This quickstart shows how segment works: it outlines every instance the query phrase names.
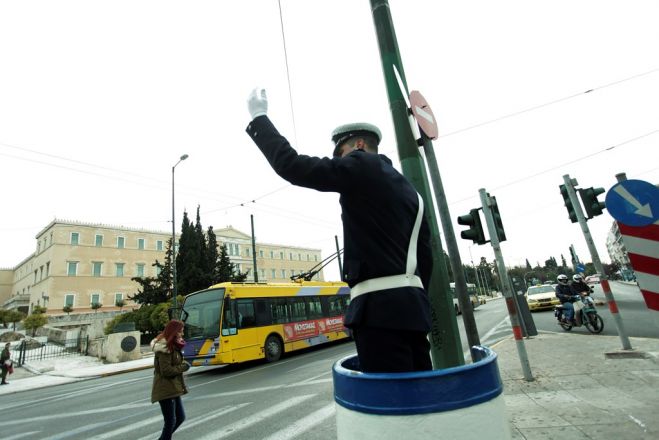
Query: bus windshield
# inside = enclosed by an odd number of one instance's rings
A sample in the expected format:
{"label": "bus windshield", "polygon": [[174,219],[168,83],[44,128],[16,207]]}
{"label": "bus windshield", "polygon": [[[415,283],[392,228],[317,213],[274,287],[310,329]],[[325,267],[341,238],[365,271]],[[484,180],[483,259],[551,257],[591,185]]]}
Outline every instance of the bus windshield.
{"label": "bus windshield", "polygon": [[219,336],[220,330],[220,324],[219,320],[221,315],[220,311],[223,301],[225,291],[224,287],[200,292],[187,296],[182,309],[188,314],[185,321],[184,334],[184,339],[213,338]]}

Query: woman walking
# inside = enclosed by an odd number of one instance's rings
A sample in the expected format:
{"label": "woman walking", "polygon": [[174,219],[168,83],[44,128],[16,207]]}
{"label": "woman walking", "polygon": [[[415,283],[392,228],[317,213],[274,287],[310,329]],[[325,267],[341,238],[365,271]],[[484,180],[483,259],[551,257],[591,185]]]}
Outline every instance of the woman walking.
{"label": "woman walking", "polygon": [[10,370],[13,370],[12,365],[10,350],[9,349],[11,345],[8,341],[5,346],[0,355],[0,360],[1,380],[0,385],[7,385],[6,377]]}
{"label": "woman walking", "polygon": [[190,364],[184,361],[181,351],[185,343],[183,339],[183,322],[176,320],[171,320],[160,334],[150,343],[155,354],[154,361],[154,376],[151,399],[152,403],[159,402],[164,420],[164,424],[160,440],[170,440],[173,434],[186,418],[182,403],[181,396],[188,393],[182,373],[190,369]]}

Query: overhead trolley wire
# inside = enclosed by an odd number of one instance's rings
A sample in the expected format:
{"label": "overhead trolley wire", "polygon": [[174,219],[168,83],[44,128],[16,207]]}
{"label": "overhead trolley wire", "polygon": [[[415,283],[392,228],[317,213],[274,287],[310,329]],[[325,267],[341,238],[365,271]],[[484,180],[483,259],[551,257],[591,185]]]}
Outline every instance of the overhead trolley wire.
{"label": "overhead trolley wire", "polygon": [[295,117],[294,110],[292,94],[292,89],[291,85],[289,65],[288,60],[284,27],[283,17],[281,5],[281,0],[278,0],[279,13],[280,19],[280,23],[282,38],[286,70],[288,87],[290,107],[292,120],[294,137],[296,146],[298,145],[297,136]]}

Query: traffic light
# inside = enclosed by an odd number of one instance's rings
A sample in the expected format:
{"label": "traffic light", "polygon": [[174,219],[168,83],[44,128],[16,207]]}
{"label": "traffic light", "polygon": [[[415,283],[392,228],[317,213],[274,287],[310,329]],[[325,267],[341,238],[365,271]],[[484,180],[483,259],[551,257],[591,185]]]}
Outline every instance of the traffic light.
{"label": "traffic light", "polygon": [[570,219],[572,223],[576,223],[578,221],[576,213],[574,207],[571,202],[565,184],[559,185],[561,194],[564,200],[564,204],[567,209]]}
{"label": "traffic light", "polygon": [[498,238],[499,242],[504,242],[506,239],[505,231],[502,222],[501,217],[498,206],[496,201],[496,197],[492,196],[491,199],[491,205],[490,207],[495,227],[495,231]]}
{"label": "traffic light", "polygon": [[461,238],[471,240],[475,243],[480,245],[486,243],[486,241],[480,218],[479,211],[480,207],[476,209],[472,209],[469,214],[463,215],[458,217],[458,224],[471,226],[469,229],[461,232]]}
{"label": "traffic light", "polygon": [[598,201],[598,195],[603,194],[606,190],[603,188],[594,188],[592,187],[588,188],[579,190],[580,196],[584,206],[588,220],[596,216],[601,215],[605,207],[605,203]]}

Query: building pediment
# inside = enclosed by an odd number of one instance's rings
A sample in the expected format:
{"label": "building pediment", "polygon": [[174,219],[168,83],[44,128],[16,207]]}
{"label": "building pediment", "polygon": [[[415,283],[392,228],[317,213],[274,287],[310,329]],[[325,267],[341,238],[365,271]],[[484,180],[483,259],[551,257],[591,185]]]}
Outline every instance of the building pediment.
{"label": "building pediment", "polygon": [[231,226],[227,226],[229,227],[218,229],[214,229],[215,236],[221,241],[225,241],[221,239],[229,238],[230,239],[234,239],[251,240],[251,235],[245,233],[236,229]]}

